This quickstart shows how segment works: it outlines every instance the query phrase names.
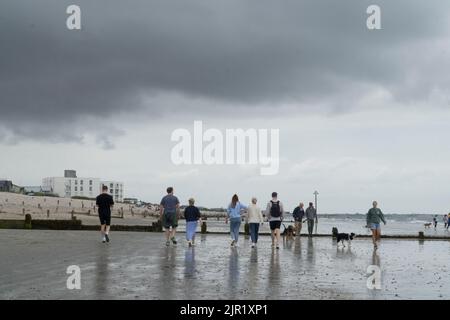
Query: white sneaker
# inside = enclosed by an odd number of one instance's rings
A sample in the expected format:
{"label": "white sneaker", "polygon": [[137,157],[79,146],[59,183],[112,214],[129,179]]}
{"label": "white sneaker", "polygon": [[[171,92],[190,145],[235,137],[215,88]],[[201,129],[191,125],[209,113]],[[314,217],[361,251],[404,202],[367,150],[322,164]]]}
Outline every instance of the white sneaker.
{"label": "white sneaker", "polygon": [[255,248],[255,243],[252,243],[251,248]]}
{"label": "white sneaker", "polygon": [[105,243],[106,243],[106,238],[104,235],[102,238],[102,242]]}

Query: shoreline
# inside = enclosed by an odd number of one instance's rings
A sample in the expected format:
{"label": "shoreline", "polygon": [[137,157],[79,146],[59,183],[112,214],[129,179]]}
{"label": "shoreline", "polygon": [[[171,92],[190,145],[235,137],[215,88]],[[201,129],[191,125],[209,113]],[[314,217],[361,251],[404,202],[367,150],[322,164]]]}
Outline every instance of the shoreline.
{"label": "shoreline", "polygon": [[[0,230],[45,230],[62,231],[66,230],[75,231],[99,231],[99,225],[89,224],[83,224],[81,220],[76,219],[72,220],[51,219],[45,220],[32,220],[32,224],[37,222],[38,226],[29,228],[24,226],[24,220],[0,219]],[[155,225],[156,221],[150,221],[150,224],[146,225],[125,225],[111,224],[111,231],[119,232],[141,232],[164,233],[160,230],[156,230],[157,226]],[[403,234],[401,235],[382,235],[381,239],[414,240],[427,240],[450,241],[450,235],[448,236],[412,235],[414,234],[407,235]],[[226,231],[207,231],[205,232],[197,231],[196,234],[219,235],[227,235],[230,233]],[[328,234],[323,233],[321,234],[313,234],[312,237],[314,238],[333,237],[332,233]],[[372,235],[362,234],[357,234],[355,238],[370,239]],[[258,236],[270,236],[270,233],[266,232],[260,232]],[[177,234],[185,234],[185,230],[177,230]],[[302,238],[307,238],[308,234],[302,234],[298,236]],[[250,236],[241,230],[240,235],[245,236]]]}

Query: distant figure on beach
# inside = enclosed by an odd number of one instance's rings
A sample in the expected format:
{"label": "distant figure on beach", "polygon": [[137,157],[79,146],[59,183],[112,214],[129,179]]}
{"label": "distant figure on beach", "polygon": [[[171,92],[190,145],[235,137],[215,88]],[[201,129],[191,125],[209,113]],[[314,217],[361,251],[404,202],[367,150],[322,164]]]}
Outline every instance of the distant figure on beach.
{"label": "distant figure on beach", "polygon": [[281,223],[283,219],[283,214],[284,210],[283,205],[278,199],[278,196],[276,192],[272,192],[272,200],[268,202],[266,209],[266,215],[268,219],[270,225],[272,241],[272,248],[279,249],[279,245],[281,237],[280,231]]}
{"label": "distant figure on beach", "polygon": [[304,215],[305,217],[304,205],[301,201],[299,205],[299,206],[295,208],[293,212],[293,216],[295,223],[295,229],[296,235],[300,236],[303,222]]}
{"label": "distant figure on beach", "polygon": [[247,222],[249,225],[250,233],[252,244],[252,249],[253,247],[254,249],[257,244],[260,224],[263,223],[263,218],[261,210],[257,204],[257,200],[254,196],[252,199],[252,203],[248,206],[247,213]]}
{"label": "distant figure on beach", "polygon": [[447,228],[446,226],[447,230],[448,230],[450,226],[450,212],[448,215],[447,224]]}
{"label": "distant figure on beach", "polygon": [[317,222],[317,212],[312,202],[311,203],[310,201],[309,206],[306,210],[305,214],[307,219],[308,231],[308,236],[311,237],[313,232],[314,227],[314,223]]}
{"label": "distant figure on beach", "polygon": [[102,187],[102,193],[96,199],[96,204],[98,208],[98,215],[100,220],[101,228],[102,242],[104,243],[110,241],[109,235],[111,218],[111,208],[114,204],[113,198],[108,192],[108,187],[104,185]]}
{"label": "distant figure on beach", "polygon": [[196,244],[195,243],[195,235],[199,219],[201,222],[201,214],[199,210],[196,206],[194,206],[195,201],[192,197],[189,200],[189,206],[185,208],[184,214],[186,221],[186,239],[188,242],[188,246],[191,247]]}
{"label": "distant figure on beach", "polygon": [[386,226],[386,222],[384,216],[382,212],[378,207],[378,205],[377,201],[373,201],[373,207],[369,210],[366,217],[366,221],[367,227],[371,229],[372,233],[372,237],[375,250],[376,248],[377,250],[378,246],[377,242],[379,242],[381,238],[381,225],[380,227],[381,220]]}
{"label": "distant figure on beach", "polygon": [[241,214],[242,210],[246,210],[247,208],[248,207],[244,205],[239,202],[239,197],[235,194],[232,198],[231,202],[228,207],[227,211],[230,224],[231,243],[231,247],[237,246],[239,237],[239,233],[241,222]]}
{"label": "distant figure on beach", "polygon": [[437,220],[437,216],[436,214],[433,218],[433,221],[434,229],[438,228],[437,227],[438,221]]}
{"label": "distant figure on beach", "polygon": [[177,197],[173,195],[174,191],[172,187],[168,187],[166,191],[167,191],[167,195],[162,198],[160,205],[160,213],[163,226],[165,228],[166,242],[166,246],[170,246],[170,242],[171,240],[175,246],[177,242],[175,237],[177,225],[177,218],[179,207],[179,201]]}
{"label": "distant figure on beach", "polygon": [[447,229],[448,224],[449,220],[448,215],[446,214],[444,214],[443,219],[444,224],[444,228]]}

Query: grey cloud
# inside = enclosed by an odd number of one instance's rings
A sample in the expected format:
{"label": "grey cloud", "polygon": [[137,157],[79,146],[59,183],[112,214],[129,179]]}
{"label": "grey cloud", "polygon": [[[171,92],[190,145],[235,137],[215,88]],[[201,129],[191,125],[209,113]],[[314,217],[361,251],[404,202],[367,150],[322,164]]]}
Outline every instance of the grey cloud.
{"label": "grey cloud", "polygon": [[[227,105],[234,103],[250,107],[257,104],[276,105],[282,102],[296,102],[316,108],[323,105],[343,113],[359,95],[358,88],[385,87],[399,100],[427,99],[431,91],[437,88],[446,94],[450,84],[448,73],[435,78],[433,73],[441,66],[448,67],[448,50],[435,44],[449,37],[449,1],[376,1],[382,8],[383,30],[370,32],[365,27],[365,10],[372,1],[349,0],[344,2],[327,0],[313,1],[192,0],[112,1],[77,1],[82,9],[82,31],[68,31],[65,27],[65,9],[72,1],[47,0],[38,2],[19,0],[4,0],[0,5],[0,38],[5,45],[0,52],[0,126],[18,139],[27,138],[81,142],[84,135],[76,130],[87,116],[101,123],[113,120],[123,113],[143,113],[150,108],[158,115],[164,114],[159,105],[144,103],[140,97],[165,92],[209,99]],[[104,148],[112,148],[110,141],[100,136],[98,140]],[[433,53],[435,58],[431,63],[423,56],[425,52]],[[194,112],[214,112],[215,108],[205,108]],[[98,132],[96,125],[85,128],[89,132]],[[412,74],[418,77],[416,81],[405,82]],[[176,111],[188,112],[180,104]]]}

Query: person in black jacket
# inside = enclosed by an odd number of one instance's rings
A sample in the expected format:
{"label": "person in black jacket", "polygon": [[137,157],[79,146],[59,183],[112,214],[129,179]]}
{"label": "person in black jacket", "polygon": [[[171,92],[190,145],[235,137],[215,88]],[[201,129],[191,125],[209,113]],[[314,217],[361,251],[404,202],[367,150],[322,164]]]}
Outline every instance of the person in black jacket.
{"label": "person in black jacket", "polygon": [[293,216],[295,223],[295,229],[296,235],[300,236],[302,227],[303,219],[305,215],[304,206],[305,205],[301,202],[298,207],[295,208],[293,212]]}
{"label": "person in black jacket", "polygon": [[103,243],[110,241],[109,235],[111,218],[111,208],[114,204],[113,198],[108,192],[108,187],[104,185],[102,187],[102,192],[96,199],[96,205],[98,208],[98,214],[101,226],[101,230],[102,240]]}
{"label": "person in black jacket", "polygon": [[189,206],[185,208],[184,214],[186,221],[186,239],[188,242],[189,247],[193,246],[194,245],[195,237],[196,230],[198,222],[201,218],[201,214],[198,208],[194,206],[195,201],[192,197],[189,200]]}

